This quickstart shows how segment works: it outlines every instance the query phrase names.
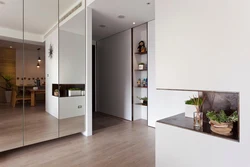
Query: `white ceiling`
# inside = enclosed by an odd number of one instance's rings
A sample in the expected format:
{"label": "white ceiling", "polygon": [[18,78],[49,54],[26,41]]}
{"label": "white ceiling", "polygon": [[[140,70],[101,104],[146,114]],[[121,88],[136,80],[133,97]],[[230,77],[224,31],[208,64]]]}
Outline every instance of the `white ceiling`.
{"label": "white ceiling", "polygon": [[[58,0],[25,0],[24,7],[24,28],[25,32],[38,35],[44,35],[49,30],[57,23],[58,17]],[[22,21],[23,15],[23,0],[0,0],[6,3],[4,5],[0,5],[0,28],[6,28],[12,30],[16,30],[21,32],[23,29],[23,25]],[[77,4],[83,0],[59,0],[59,6],[60,16],[65,13]]]}
{"label": "white ceiling", "polygon": [[[154,0],[95,0],[90,6],[93,10],[93,40],[97,41],[104,38],[123,31],[134,27],[152,20],[154,20],[155,16],[155,4]],[[118,15],[124,15],[125,17],[124,19],[120,19],[119,20]],[[99,25],[106,25],[106,27],[104,28],[99,27]],[[148,2],[152,3],[148,6],[147,4]],[[137,24],[133,25],[133,23],[134,22]]]}

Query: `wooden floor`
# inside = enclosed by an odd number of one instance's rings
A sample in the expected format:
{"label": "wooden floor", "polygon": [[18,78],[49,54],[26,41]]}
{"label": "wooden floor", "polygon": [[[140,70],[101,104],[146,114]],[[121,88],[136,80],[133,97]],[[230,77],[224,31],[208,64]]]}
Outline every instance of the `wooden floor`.
{"label": "wooden floor", "polygon": [[[115,124],[110,124],[107,126],[102,123],[102,126],[98,125],[95,127],[98,127],[93,136],[87,137],[79,134],[34,145],[2,153],[0,153],[0,167],[11,167],[20,166],[27,167],[32,166],[57,167],[69,167],[73,166],[86,167],[155,167],[155,149],[154,136],[155,130],[152,128],[146,126],[146,121],[141,120],[133,122],[123,121],[113,117],[110,117],[108,122],[115,122]],[[101,118],[99,115],[99,121],[105,122],[105,117]]]}
{"label": "wooden floor", "polygon": [[59,120],[51,115],[45,111],[45,103],[39,103],[34,107],[30,107],[30,104],[25,104],[25,110],[23,110],[22,104],[19,104],[14,108],[9,105],[5,104],[0,104],[0,152],[11,149],[21,147],[24,145],[28,145],[45,141],[68,135],[77,133],[85,131],[84,121],[85,123],[85,116],[81,116],[63,119]]}

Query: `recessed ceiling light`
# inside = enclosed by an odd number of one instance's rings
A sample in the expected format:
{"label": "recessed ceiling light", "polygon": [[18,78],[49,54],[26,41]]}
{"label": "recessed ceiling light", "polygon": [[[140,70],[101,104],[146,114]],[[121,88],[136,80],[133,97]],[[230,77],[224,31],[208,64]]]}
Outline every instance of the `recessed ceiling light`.
{"label": "recessed ceiling light", "polygon": [[5,3],[6,2],[0,1],[0,5],[4,5]]}
{"label": "recessed ceiling light", "polygon": [[11,46],[9,46],[9,48],[14,48]]}
{"label": "recessed ceiling light", "polygon": [[107,26],[105,25],[99,25],[99,27],[104,28]]}
{"label": "recessed ceiling light", "polygon": [[133,22],[134,25],[137,23]]}
{"label": "recessed ceiling light", "polygon": [[123,15],[119,15],[118,18],[123,19],[126,17]]}
{"label": "recessed ceiling light", "polygon": [[152,3],[148,2],[147,5],[150,5]]}

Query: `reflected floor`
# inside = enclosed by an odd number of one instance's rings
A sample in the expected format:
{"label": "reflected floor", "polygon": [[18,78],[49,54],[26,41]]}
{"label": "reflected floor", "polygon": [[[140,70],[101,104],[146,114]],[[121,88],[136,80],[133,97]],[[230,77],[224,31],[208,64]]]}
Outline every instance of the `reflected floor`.
{"label": "reflected floor", "polygon": [[[23,110],[22,104],[17,104],[15,108],[7,104],[0,104],[0,152],[6,150],[32,144],[39,142],[48,140],[53,139],[58,137],[58,119],[52,116],[45,111],[45,107],[44,103],[39,103],[34,107],[30,107],[28,103],[25,106],[25,112]],[[24,125],[24,133],[22,133],[23,129]],[[22,142],[24,137],[24,143]],[[23,113],[26,113],[24,115],[23,117]]]}
{"label": "reflected floor", "polygon": [[98,130],[114,126],[124,123],[129,122],[129,121],[112,116],[99,112],[95,112],[94,114],[93,112],[93,131],[98,131]]}

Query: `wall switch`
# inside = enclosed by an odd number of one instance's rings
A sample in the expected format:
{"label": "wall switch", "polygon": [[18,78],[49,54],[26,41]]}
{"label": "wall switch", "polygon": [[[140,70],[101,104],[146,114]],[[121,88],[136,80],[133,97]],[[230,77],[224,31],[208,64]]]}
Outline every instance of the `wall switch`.
{"label": "wall switch", "polygon": [[81,109],[82,107],[82,105],[78,105],[78,109]]}

